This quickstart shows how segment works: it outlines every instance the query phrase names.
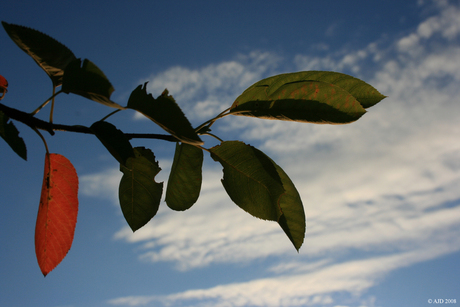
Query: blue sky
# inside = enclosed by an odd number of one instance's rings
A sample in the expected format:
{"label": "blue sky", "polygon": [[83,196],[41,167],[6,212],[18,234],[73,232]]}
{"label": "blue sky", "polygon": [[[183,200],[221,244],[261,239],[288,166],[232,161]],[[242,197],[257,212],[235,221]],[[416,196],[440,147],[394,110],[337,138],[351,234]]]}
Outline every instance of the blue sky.
{"label": "blue sky", "polygon": [[[116,162],[94,136],[64,133],[46,137],[51,151],[65,155],[74,165],[80,177],[80,208],[73,246],[64,261],[44,279],[34,254],[34,230],[42,180],[45,149],[36,134],[23,124],[16,124],[29,149],[27,163],[18,157],[1,141],[0,296],[1,306],[49,306],[53,307],[114,306],[329,306],[333,307],[429,306],[429,299],[454,299],[460,304],[460,141],[460,103],[460,3],[456,1],[322,1],[150,1],[83,1],[77,2],[57,1],[10,1],[1,5],[0,20],[37,29],[57,39],[71,49],[77,57],[88,58],[101,68],[115,87],[112,99],[124,106],[132,90],[149,80],[148,91],[157,97],[167,87],[195,127],[228,107],[243,90],[260,79],[280,73],[307,70],[333,70],[362,78],[388,97],[353,124],[338,126],[303,124],[235,117],[222,119],[213,126],[213,132],[226,140],[240,139],[264,151],[287,172],[302,196],[307,218],[307,235],[298,254],[277,224],[252,218],[231,202],[221,185],[222,169],[209,156],[205,156],[202,191],[198,202],[187,212],[171,212],[163,201],[158,214],[145,227],[133,234],[124,220],[116,196],[121,173]],[[9,82],[9,91],[2,103],[30,112],[51,95],[51,83],[45,73],[10,40],[2,28],[0,72]],[[89,125],[113,110],[77,96],[60,95],[55,111],[54,122]],[[140,139],[132,144],[152,148],[162,169],[156,180],[167,182],[175,144]],[[130,110],[113,115],[110,121],[126,132],[164,132]],[[44,108],[37,116],[46,120],[49,108]],[[204,138],[208,148],[216,141]]]}

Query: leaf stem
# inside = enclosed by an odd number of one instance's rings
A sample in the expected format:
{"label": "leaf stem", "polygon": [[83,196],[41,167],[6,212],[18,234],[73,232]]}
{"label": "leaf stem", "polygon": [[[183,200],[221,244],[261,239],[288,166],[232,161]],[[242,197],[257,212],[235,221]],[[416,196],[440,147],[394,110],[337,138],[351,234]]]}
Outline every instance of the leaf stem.
{"label": "leaf stem", "polygon": [[45,146],[46,152],[48,154],[49,154],[49,150],[45,139],[41,133],[39,132],[37,128],[33,127],[31,127],[39,136],[42,140]]}
{"label": "leaf stem", "polygon": [[51,104],[50,117],[49,122],[52,123],[53,121],[54,104],[55,102],[55,94],[56,86],[53,85],[53,94]]}
{"label": "leaf stem", "polygon": [[206,148],[201,146],[196,146],[203,150],[210,153],[210,150]]}
{"label": "leaf stem", "polygon": [[106,119],[120,111],[122,110],[120,109],[118,109],[114,111],[109,114],[100,120],[101,121],[105,121]]}
{"label": "leaf stem", "polygon": [[231,113],[224,114],[230,110],[230,108],[228,108],[226,109],[220,113],[215,117],[205,122],[199,126],[195,129],[196,132],[200,131],[203,127],[208,126],[208,128],[211,127],[214,122],[221,118],[230,114]]}
{"label": "leaf stem", "polygon": [[[59,91],[55,93],[52,93],[54,94],[49,98],[37,108],[37,109],[30,113],[31,116],[32,114],[32,116],[36,114],[45,106],[49,103],[49,101],[53,100],[54,102],[54,97],[63,92],[62,91],[62,90]],[[54,92],[54,89],[53,91]]]}
{"label": "leaf stem", "polygon": [[204,135],[208,135],[215,138],[221,142],[224,142],[222,139],[215,135],[211,133],[207,132],[201,134]]}

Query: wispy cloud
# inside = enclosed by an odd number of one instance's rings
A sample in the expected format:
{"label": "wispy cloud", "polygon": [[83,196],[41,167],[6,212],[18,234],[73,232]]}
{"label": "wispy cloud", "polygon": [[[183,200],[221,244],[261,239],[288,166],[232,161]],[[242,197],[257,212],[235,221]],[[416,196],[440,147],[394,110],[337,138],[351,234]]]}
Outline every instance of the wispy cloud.
{"label": "wispy cloud", "polygon": [[104,198],[117,202],[118,201],[117,192],[118,186],[122,176],[122,173],[117,169],[108,169],[100,173],[92,174],[86,174],[79,177],[80,185],[80,192],[86,196]]}
{"label": "wispy cloud", "polygon": [[[367,259],[352,260],[320,266],[314,269],[307,268],[309,265],[298,265],[292,273],[269,278],[263,278],[251,281],[217,286],[209,289],[191,290],[180,293],[164,296],[146,296],[124,297],[111,300],[110,303],[114,305],[133,306],[218,306],[265,306],[269,307],[286,306],[331,306],[335,300],[334,293],[347,292],[355,297],[373,285],[389,271],[438,256],[447,251],[442,249],[437,252],[426,255],[426,250],[414,250],[410,252],[374,257]],[[372,298],[368,298],[366,303],[360,306],[374,306]],[[344,300],[353,301],[353,297],[349,297]]]}
{"label": "wispy cloud", "polygon": [[[235,93],[241,93],[249,86],[268,74],[272,74],[276,72],[280,64],[281,58],[273,53],[254,51],[246,55],[241,54],[235,57],[235,59],[215,64],[211,64],[205,67],[198,69],[191,69],[177,66],[160,73],[152,75],[147,78],[148,84],[148,90],[155,96],[159,95],[166,88],[189,116],[193,119],[211,118],[230,106],[235,98]],[[140,115],[135,118],[142,118]],[[142,82],[147,81],[143,78]]]}
{"label": "wispy cloud", "polygon": [[[178,270],[192,270],[216,264],[248,263],[269,257],[276,260],[267,266],[267,274],[257,279],[161,296],[146,296],[124,297],[111,300],[110,304],[129,306],[160,304],[164,306],[289,306],[332,305],[342,293],[350,293],[349,301],[367,300],[362,305],[373,306],[373,299],[359,296],[391,271],[460,250],[460,128],[458,124],[460,83],[459,8],[444,1],[436,1],[440,13],[426,19],[412,32],[382,46],[380,42],[371,42],[365,49],[321,57],[311,57],[299,54],[290,61],[269,53],[255,53],[222,63],[195,70],[176,67],[151,77],[150,92],[161,92],[166,86],[181,102],[202,101],[201,106],[190,103],[189,110],[204,116],[205,110],[216,114],[247,86],[273,72],[281,72],[282,62],[302,70],[320,69],[341,71],[346,70],[369,76],[368,81],[388,97],[356,123],[342,126],[311,125],[241,118],[226,121],[220,128],[240,135],[247,142],[255,143],[285,169],[301,193],[308,219],[304,247],[297,253],[276,224],[254,219],[231,203],[220,184],[221,170],[209,160],[205,167],[203,189],[198,204],[182,214],[161,209],[155,221],[133,234],[127,226],[115,234],[115,238],[134,244],[140,260],[151,262],[171,262]],[[370,62],[374,73],[369,73]],[[360,257],[353,256],[358,250]]]}

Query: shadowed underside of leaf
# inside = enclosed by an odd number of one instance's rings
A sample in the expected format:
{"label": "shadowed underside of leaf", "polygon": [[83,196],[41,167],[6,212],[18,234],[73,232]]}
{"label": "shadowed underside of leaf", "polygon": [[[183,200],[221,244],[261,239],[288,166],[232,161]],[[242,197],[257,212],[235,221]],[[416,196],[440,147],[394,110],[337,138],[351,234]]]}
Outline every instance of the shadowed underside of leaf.
{"label": "shadowed underside of leaf", "polygon": [[150,94],[147,94],[145,82],[144,86],[139,85],[130,95],[127,107],[136,110],[157,124],[180,141],[186,143],[193,145],[204,145],[203,141],[201,140],[180,108],[173,98],[166,90],[156,99]]}
{"label": "shadowed underside of leaf", "polygon": [[134,150],[135,157],[128,158],[125,165],[120,165],[120,169],[123,174],[119,187],[119,197],[121,209],[126,220],[133,231],[135,231],[143,226],[157,213],[160,203],[163,187],[163,183],[157,183],[154,179],[161,169],[160,168],[157,161],[155,161],[155,157],[151,151],[142,147],[136,147]]}
{"label": "shadowed underside of leaf", "polygon": [[197,200],[200,193],[202,181],[202,175],[203,153],[202,149],[196,147],[185,143],[181,144],[177,143],[173,162],[167,186],[165,202],[172,210],[183,211],[189,209]]}
{"label": "shadowed underside of leaf", "polygon": [[297,82],[287,83],[275,88],[266,85],[258,86],[252,86],[236,99],[231,108],[230,113],[234,115],[257,117],[261,118],[314,123],[321,124],[343,124],[355,121],[361,117],[366,111],[361,105],[350,93],[335,85],[318,81],[301,81]]}
{"label": "shadowed underside of leaf", "polygon": [[79,95],[91,100],[98,102],[107,106],[119,109],[123,109],[125,108],[110,100],[110,97],[114,89],[110,82],[102,71],[93,63],[85,58],[82,65],[81,59],[77,59],[68,64],[65,70],[62,85],[62,91],[66,93],[71,93]]}
{"label": "shadowed underside of leaf", "polygon": [[253,147],[238,141],[227,141],[219,145],[210,149],[211,157],[222,165],[224,175],[222,183],[227,193],[234,203],[250,214],[261,219],[268,220],[277,221],[281,215],[281,211],[278,202],[281,196],[285,191],[280,177],[273,163],[265,154]]}
{"label": "shadowed underside of leaf", "polygon": [[24,51],[48,74],[52,81],[54,86],[58,86],[62,84],[62,81],[64,70],[69,63],[76,59],[75,55],[65,46],[47,35],[36,30],[21,26],[7,23],[2,21],[2,25],[12,40]]}
{"label": "shadowed underside of leaf", "polygon": [[45,276],[61,262],[69,250],[72,244],[77,219],[78,207],[78,179],[76,171],[68,159],[61,155],[47,153],[45,159],[45,168],[39,208],[37,217],[35,233],[35,248],[38,263],[42,272]]}
{"label": "shadowed underside of leaf", "polygon": [[19,156],[25,160],[27,160],[27,153],[26,146],[23,140],[19,135],[19,132],[12,122],[8,122],[9,118],[0,110],[0,135],[8,144]]}

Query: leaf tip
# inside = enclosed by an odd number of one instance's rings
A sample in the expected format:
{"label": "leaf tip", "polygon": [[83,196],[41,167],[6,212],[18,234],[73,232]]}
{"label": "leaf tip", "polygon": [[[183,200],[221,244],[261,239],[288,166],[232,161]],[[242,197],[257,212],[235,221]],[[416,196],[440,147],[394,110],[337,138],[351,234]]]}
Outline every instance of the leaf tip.
{"label": "leaf tip", "polygon": [[4,21],[1,21],[2,25],[6,31],[6,27],[10,26],[8,25],[10,24]]}

